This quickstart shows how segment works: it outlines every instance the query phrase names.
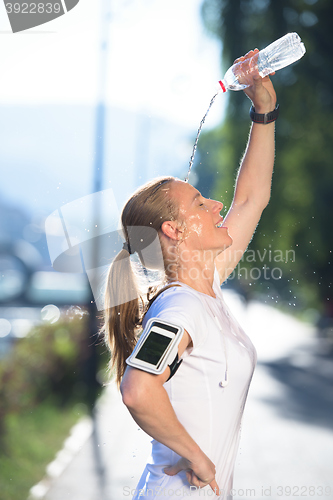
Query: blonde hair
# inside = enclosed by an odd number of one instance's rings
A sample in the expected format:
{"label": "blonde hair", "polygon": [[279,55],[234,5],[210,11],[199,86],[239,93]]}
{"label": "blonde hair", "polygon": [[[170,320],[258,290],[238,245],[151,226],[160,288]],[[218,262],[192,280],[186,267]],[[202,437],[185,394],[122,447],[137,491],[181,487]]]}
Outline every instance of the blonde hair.
{"label": "blonde hair", "polygon": [[[120,383],[126,368],[126,358],[132,353],[137,341],[137,336],[144,314],[144,301],[138,286],[136,277],[128,254],[136,250],[130,247],[129,228],[136,226],[153,228],[160,236],[162,223],[171,220],[178,220],[179,211],[177,205],[170,195],[170,184],[175,181],[175,177],[161,177],[144,185],[134,193],[123,208],[121,219],[122,227],[126,241],[125,247],[118,254],[112,263],[108,273],[105,298],[104,328],[106,341],[111,351],[110,369],[115,369],[117,383]],[[165,271],[166,255],[161,244]],[[118,296],[117,305],[114,305],[113,296]],[[128,301],[128,296],[137,298]]]}

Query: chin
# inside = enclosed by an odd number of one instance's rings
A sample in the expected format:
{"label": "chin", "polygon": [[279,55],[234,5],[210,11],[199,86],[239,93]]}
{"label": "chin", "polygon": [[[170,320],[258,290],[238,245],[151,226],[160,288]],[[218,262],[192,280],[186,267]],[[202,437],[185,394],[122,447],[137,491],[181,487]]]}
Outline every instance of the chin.
{"label": "chin", "polygon": [[221,250],[223,251],[231,247],[233,243],[233,239],[228,235],[229,237],[227,241],[224,245],[223,249]]}
{"label": "chin", "polygon": [[228,234],[230,242],[229,240],[228,248],[229,247],[233,244],[233,240],[231,236]]}

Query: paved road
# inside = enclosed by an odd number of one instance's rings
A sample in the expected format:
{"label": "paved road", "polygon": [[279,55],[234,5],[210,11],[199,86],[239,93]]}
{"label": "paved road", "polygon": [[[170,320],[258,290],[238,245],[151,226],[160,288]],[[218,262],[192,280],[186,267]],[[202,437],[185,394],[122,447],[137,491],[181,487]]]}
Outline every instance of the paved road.
{"label": "paved road", "polygon": [[[293,318],[258,302],[252,302],[246,306],[236,294],[226,291],[226,299],[257,347],[258,363],[250,391],[242,426],[242,439],[237,459],[234,486],[235,500],[246,499],[278,500],[282,498],[300,499],[333,499],[333,358],[326,354],[324,345],[316,339],[313,329]],[[106,390],[96,409],[95,430],[85,442],[58,478],[51,481],[48,494],[39,497],[48,500],[123,500],[131,498],[130,491],[135,488],[149,451],[150,441],[143,431],[139,430],[122,404],[115,386],[111,384]]]}

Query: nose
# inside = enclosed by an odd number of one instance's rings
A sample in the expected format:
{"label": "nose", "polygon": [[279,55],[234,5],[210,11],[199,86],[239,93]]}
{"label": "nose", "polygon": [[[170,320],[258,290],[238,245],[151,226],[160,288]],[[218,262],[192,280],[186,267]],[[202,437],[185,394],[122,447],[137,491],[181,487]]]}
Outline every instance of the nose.
{"label": "nose", "polygon": [[214,213],[218,213],[222,210],[223,206],[223,203],[215,200],[212,200],[213,204],[213,211]]}

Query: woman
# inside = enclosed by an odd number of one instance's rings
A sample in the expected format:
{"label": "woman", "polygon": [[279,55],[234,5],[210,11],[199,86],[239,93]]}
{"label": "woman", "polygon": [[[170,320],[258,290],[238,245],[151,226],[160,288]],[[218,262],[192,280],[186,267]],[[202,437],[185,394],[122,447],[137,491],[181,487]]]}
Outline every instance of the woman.
{"label": "woman", "polygon": [[[274,121],[277,117],[275,92],[269,77],[261,79],[258,75],[244,92],[252,101],[255,112],[251,117],[253,121],[248,143],[238,175],[232,205],[224,221],[220,214],[222,203],[205,198],[193,187],[187,183],[170,177],[157,180],[141,188],[126,204],[121,217],[126,243],[112,265],[109,273],[106,301],[106,330],[112,353],[112,362],[116,369],[124,403],[139,426],[152,437],[152,455],[143,473],[134,498],[156,498],[163,497],[177,499],[181,497],[202,498],[206,495],[224,499],[232,498],[233,471],[238,445],[241,420],[248,390],[256,361],[256,354],[253,345],[229,312],[224,302],[220,286],[239,262],[251,239],[263,211],[269,200],[274,158]],[[138,250],[129,237],[129,228],[147,226],[157,231],[162,251],[167,285],[144,312],[137,299],[112,307],[112,296],[117,290],[135,290],[135,280],[128,255]],[[183,361],[177,372],[169,380],[170,368],[158,375],[125,365],[126,359],[133,350],[141,324],[143,328],[150,318],[158,318],[180,326],[185,329],[177,352]],[[248,59],[257,53],[257,49],[236,60],[248,65]],[[267,113],[271,123],[259,123]]]}

